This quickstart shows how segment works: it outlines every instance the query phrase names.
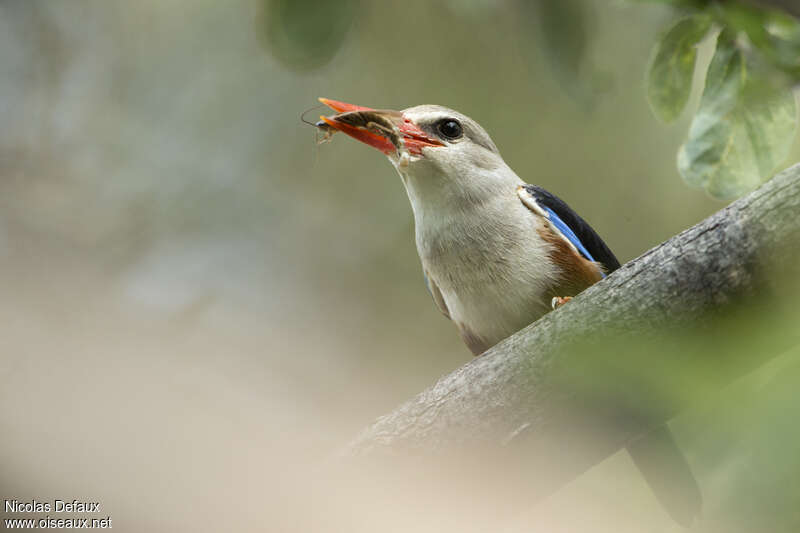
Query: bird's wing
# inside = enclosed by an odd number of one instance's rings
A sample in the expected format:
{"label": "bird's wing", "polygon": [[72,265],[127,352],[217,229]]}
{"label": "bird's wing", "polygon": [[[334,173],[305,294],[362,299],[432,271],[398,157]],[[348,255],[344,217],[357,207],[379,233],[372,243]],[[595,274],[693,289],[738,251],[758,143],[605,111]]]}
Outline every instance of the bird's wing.
{"label": "bird's wing", "polygon": [[553,228],[579,252],[586,259],[602,264],[608,273],[612,272],[620,267],[620,263],[605,243],[589,224],[585,221],[562,200],[544,189],[534,185],[525,185],[518,188],[518,193],[525,206],[549,220]]}
{"label": "bird's wing", "polygon": [[440,291],[438,287],[430,278],[427,273],[423,269],[423,273],[426,285],[427,288],[439,310],[449,319],[450,317],[449,310]]}

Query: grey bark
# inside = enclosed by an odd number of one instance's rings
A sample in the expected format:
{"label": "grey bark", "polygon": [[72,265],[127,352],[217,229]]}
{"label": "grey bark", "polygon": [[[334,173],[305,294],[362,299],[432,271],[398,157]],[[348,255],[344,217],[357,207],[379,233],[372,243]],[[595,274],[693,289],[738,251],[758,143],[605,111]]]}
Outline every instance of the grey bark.
{"label": "grey bark", "polygon": [[364,430],[349,446],[346,455],[372,458],[417,456],[439,458],[480,456],[497,458],[497,465],[481,464],[483,474],[492,470],[504,484],[512,474],[531,489],[523,497],[528,501],[551,492],[649,430],[665,423],[697,398],[706,395],[754,369],[796,342],[793,291],[800,241],[800,164],[779,174],[752,193],[632,261],[555,312],[550,313],[457,370]]}

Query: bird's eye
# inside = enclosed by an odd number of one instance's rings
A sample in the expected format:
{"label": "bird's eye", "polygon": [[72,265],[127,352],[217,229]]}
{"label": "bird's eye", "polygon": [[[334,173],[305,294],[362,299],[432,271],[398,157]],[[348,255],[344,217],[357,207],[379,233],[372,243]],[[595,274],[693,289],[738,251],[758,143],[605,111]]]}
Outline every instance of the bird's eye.
{"label": "bird's eye", "polygon": [[443,138],[454,140],[462,136],[463,132],[461,124],[457,120],[451,119],[443,119],[437,123],[437,129]]}

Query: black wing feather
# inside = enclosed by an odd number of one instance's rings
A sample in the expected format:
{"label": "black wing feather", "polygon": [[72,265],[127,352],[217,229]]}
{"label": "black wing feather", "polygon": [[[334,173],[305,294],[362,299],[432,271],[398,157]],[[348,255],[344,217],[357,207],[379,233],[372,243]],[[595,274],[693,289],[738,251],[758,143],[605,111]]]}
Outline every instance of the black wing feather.
{"label": "black wing feather", "polygon": [[608,273],[612,272],[620,267],[620,263],[605,243],[592,227],[562,200],[539,186],[531,185],[524,185],[525,190],[539,203],[551,209],[575,234],[594,259],[605,267]]}

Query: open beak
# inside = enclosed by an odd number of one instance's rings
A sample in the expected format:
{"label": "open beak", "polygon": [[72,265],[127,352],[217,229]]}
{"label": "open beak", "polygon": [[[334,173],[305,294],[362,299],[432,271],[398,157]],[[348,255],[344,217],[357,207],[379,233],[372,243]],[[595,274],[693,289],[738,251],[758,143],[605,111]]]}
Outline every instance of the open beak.
{"label": "open beak", "polygon": [[404,117],[401,112],[389,110],[378,110],[319,97],[319,101],[335,111],[339,114],[329,117],[321,116],[321,121],[317,123],[317,127],[329,127],[342,132],[388,155],[394,152],[399,152],[404,149],[413,155],[421,155],[424,147],[444,146],[442,142],[430,136],[419,128],[409,119]]}

